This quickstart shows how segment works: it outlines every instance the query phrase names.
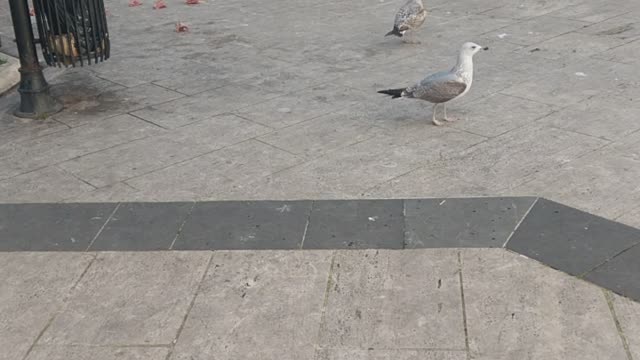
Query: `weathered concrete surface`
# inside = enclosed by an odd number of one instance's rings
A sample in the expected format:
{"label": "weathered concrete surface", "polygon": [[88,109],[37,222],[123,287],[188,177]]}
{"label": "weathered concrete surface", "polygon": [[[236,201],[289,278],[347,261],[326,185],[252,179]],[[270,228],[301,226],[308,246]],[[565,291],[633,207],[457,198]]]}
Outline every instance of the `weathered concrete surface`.
{"label": "weathered concrete surface", "polygon": [[501,249],[425,249],[421,250],[339,251],[257,251],[98,253],[0,253],[0,330],[3,348],[0,359],[53,360],[63,359],[188,360],[228,359],[406,360],[517,359],[598,359],[627,360],[627,351],[637,358],[640,334],[639,304]]}
{"label": "weathered concrete surface", "polygon": [[93,256],[88,254],[58,253],[0,253],[0,341],[0,359],[5,360],[22,359],[38,338],[41,332],[47,325],[64,304],[66,298],[91,261]]}
{"label": "weathered concrete surface", "polygon": [[[269,0],[256,2],[212,0],[191,7],[178,0],[167,2],[167,9],[153,10],[149,2],[135,8],[113,0],[106,0],[113,58],[94,67],[70,70],[50,79],[54,93],[64,101],[68,109],[45,122],[16,120],[8,112],[17,99],[16,93],[0,98],[0,202],[135,200],[173,200],[425,197],[493,195],[540,195],[636,226],[640,190],[635,181],[640,164],[638,154],[640,75],[640,3],[633,0],[611,2],[606,0],[515,1],[426,0],[430,15],[419,35],[422,45],[409,46],[384,36],[400,3],[394,0],[322,1]],[[429,73],[451,67],[458,45],[471,39],[492,49],[477,55],[474,85],[467,97],[449,106],[449,114],[459,120],[439,129],[429,124],[430,106],[421,102],[388,99],[374,91],[409,84]],[[1,4],[0,35],[12,35],[6,2]],[[191,32],[178,35],[173,29],[176,21],[188,23]]]}
{"label": "weathered concrete surface", "polygon": [[39,343],[47,345],[97,345],[122,346],[169,345],[175,338],[189,309],[210,257],[210,253],[162,253],[147,252],[143,253],[100,253],[94,262],[72,293],[64,307],[42,334]]}
{"label": "weathered concrete surface", "polygon": [[574,278],[520,255],[501,250],[462,250],[464,292],[471,358],[489,360],[530,358],[535,359],[567,358],[594,359],[627,359],[626,354],[603,290],[595,286]]}

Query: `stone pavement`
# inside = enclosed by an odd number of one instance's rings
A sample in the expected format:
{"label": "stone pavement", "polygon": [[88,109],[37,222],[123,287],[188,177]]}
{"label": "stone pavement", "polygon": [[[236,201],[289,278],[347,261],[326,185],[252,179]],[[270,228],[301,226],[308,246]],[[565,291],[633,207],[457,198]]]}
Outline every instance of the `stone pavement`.
{"label": "stone pavement", "polygon": [[[230,1],[208,0],[190,7],[178,0],[168,1],[166,10],[152,10],[150,1],[132,8],[120,1],[106,1],[112,42],[112,58],[100,65],[49,74],[54,93],[65,102],[67,110],[46,121],[18,121],[8,113],[17,100],[16,94],[0,99],[0,202],[192,201],[205,200],[432,197],[518,195],[541,196],[634,226],[640,226],[640,124],[638,120],[640,84],[637,56],[640,52],[640,3],[634,0],[480,1],[426,0],[430,15],[420,34],[421,45],[411,46],[383,37],[400,2],[387,0],[323,1],[300,0]],[[448,108],[459,121],[442,128],[430,126],[430,104],[406,100],[390,100],[376,93],[377,89],[406,85],[431,72],[451,67],[458,46],[469,39],[492,49],[477,56],[475,80],[470,94]],[[173,32],[175,21],[187,23],[190,33]],[[0,21],[0,33],[11,34],[9,21]]]}
{"label": "stone pavement", "polygon": [[595,359],[628,360],[640,358],[640,304],[611,293],[503,249],[424,249],[416,250],[342,250],[171,252],[94,252],[0,253],[0,331],[1,359],[54,360],[145,360],[274,359],[359,360],[568,359]]}

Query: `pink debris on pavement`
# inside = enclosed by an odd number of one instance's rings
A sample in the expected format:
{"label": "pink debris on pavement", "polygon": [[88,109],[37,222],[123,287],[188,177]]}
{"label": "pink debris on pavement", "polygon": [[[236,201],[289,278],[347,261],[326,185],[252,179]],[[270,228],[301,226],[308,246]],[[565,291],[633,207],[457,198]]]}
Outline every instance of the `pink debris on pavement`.
{"label": "pink debris on pavement", "polygon": [[162,0],[156,0],[153,6],[153,9],[163,9],[167,7],[166,3]]}
{"label": "pink debris on pavement", "polygon": [[142,2],[138,0],[130,0],[128,6],[130,7],[134,7],[142,5]]}
{"label": "pink debris on pavement", "polygon": [[188,32],[189,30],[188,26],[187,25],[180,22],[177,22],[176,25],[176,29],[175,31],[180,33],[181,32]]}

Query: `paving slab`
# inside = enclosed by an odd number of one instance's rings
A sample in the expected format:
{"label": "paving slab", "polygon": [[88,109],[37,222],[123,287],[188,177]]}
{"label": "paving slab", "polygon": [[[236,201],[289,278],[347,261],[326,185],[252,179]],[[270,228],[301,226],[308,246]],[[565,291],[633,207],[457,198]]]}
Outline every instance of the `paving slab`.
{"label": "paving slab", "polygon": [[612,302],[617,320],[619,321],[622,332],[628,344],[630,353],[633,359],[640,357],[640,304],[629,299],[613,294],[612,297]]}
{"label": "paving slab", "polygon": [[351,249],[370,248],[399,249],[403,247],[405,223],[403,218],[404,206],[404,200],[354,200],[352,201],[314,201],[311,210],[302,248],[307,249]]}
{"label": "paving slab", "polygon": [[536,200],[536,198],[497,198],[475,199],[454,199],[445,199],[405,200],[405,227],[406,236],[404,247],[408,249],[439,247],[447,248],[468,247],[485,247],[489,248],[502,247],[522,220]]}
{"label": "paving slab", "polygon": [[0,253],[0,276],[4,279],[0,283],[0,344],[4,350],[0,354],[0,359],[5,360],[22,359],[54,315],[63,305],[64,299],[90,263],[93,256],[88,254],[66,253]]}
{"label": "paving slab", "polygon": [[0,251],[58,251],[62,250],[85,251],[116,208],[116,204],[103,203],[99,204],[88,204],[6,204],[0,205]]}
{"label": "paving slab", "polygon": [[544,199],[539,199],[515,232],[507,244],[506,248],[537,260],[553,268],[558,269],[573,275],[583,275],[612,258],[622,251],[640,243],[640,230],[620,224]]}
{"label": "paving slab", "polygon": [[124,360],[158,360],[165,359],[169,351],[169,347],[143,347],[139,348],[131,347],[103,347],[81,346],[40,346],[35,347],[25,360],[83,360],[87,359],[100,360],[109,360],[113,359]]}
{"label": "paving slab", "polygon": [[178,201],[185,198],[204,200],[217,199],[224,200],[225,189],[235,183],[265,177],[303,162],[302,158],[270,145],[257,140],[249,140],[244,142],[185,161],[126,181],[126,183],[139,190],[139,197],[157,199],[163,201],[174,199]]}
{"label": "paving slab", "polygon": [[155,136],[108,149],[101,152],[97,152],[62,163],[60,167],[97,187],[106,186],[160,169],[176,163],[191,159],[196,157],[248,139],[267,132],[269,128],[232,115],[222,115],[182,127],[178,129]]}
{"label": "paving slab", "polygon": [[224,358],[243,359],[258,358],[268,360],[285,359],[313,359],[319,326],[322,317],[324,296],[333,252],[325,251],[304,252],[276,251],[248,252],[243,251],[215,251],[210,269],[206,276],[170,359],[177,360]]}
{"label": "paving slab", "polygon": [[93,251],[126,250],[130,251],[141,250],[168,250],[178,234],[181,227],[195,203],[183,202],[181,203],[121,203],[106,224],[88,250]]}
{"label": "paving slab", "polygon": [[120,115],[96,123],[71,129],[60,133],[55,133],[18,144],[9,143],[0,145],[0,150],[4,155],[0,160],[0,179],[5,179],[47,166],[118,145],[128,143],[134,140],[161,133],[163,130],[129,115]]}
{"label": "paving slab", "polygon": [[33,171],[4,180],[0,181],[0,199],[5,203],[30,203],[57,202],[90,191],[95,190],[95,188],[57,167],[47,167],[40,170]]}
{"label": "paving slab", "polygon": [[339,252],[334,262],[330,285],[328,289],[324,319],[319,334],[319,346],[333,349],[348,350],[386,349],[390,350],[439,348],[465,350],[465,339],[459,278],[458,251],[449,249],[433,250],[396,251],[370,250],[363,251],[353,250]]}
{"label": "paving slab", "polygon": [[[511,194],[536,194],[591,213],[600,215],[610,219],[614,219],[636,208],[640,197],[640,193],[632,179],[638,175],[638,162],[634,155],[635,151],[630,145],[613,143],[606,148],[586,155],[570,162],[566,162],[559,167],[539,172],[520,185],[512,189]],[[550,187],[549,183],[561,183],[562,187]]]}
{"label": "paving slab", "polygon": [[129,346],[168,345],[174,341],[211,256],[209,253],[174,252],[170,253],[146,252],[142,253],[100,253],[70,296],[65,306],[42,335],[38,344],[47,345]]}
{"label": "paving slab", "polygon": [[640,272],[640,267],[637,260],[640,255],[640,246],[636,245],[617,254],[597,268],[584,275],[585,279],[596,284],[609,289],[620,295],[626,296],[640,302],[640,284],[638,281],[638,275]]}
{"label": "paving slab", "polygon": [[467,359],[466,351],[442,351],[424,350],[420,349],[416,350],[377,350],[373,349],[369,350],[352,350],[330,349],[320,349],[315,359],[318,360],[402,360],[462,360]]}
{"label": "paving slab", "polygon": [[472,359],[495,359],[534,358],[627,359],[626,354],[602,290],[597,287],[549,268],[537,262],[501,249],[489,250],[462,250],[462,266],[467,326]]}
{"label": "paving slab", "polygon": [[311,201],[266,201],[262,202],[239,201],[235,202],[200,202],[195,205],[188,220],[184,225],[172,249],[185,250],[218,250],[241,249],[296,249],[300,248],[306,227],[311,205]]}

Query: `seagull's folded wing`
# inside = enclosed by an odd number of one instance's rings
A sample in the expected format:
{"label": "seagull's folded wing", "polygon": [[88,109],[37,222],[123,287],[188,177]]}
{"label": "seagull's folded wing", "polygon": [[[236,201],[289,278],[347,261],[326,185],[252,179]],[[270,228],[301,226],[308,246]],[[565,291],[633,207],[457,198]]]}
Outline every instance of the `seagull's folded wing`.
{"label": "seagull's folded wing", "polygon": [[450,73],[438,73],[426,78],[411,88],[412,97],[422,99],[434,103],[440,103],[449,101],[462,94],[468,86],[461,78],[454,74]]}

